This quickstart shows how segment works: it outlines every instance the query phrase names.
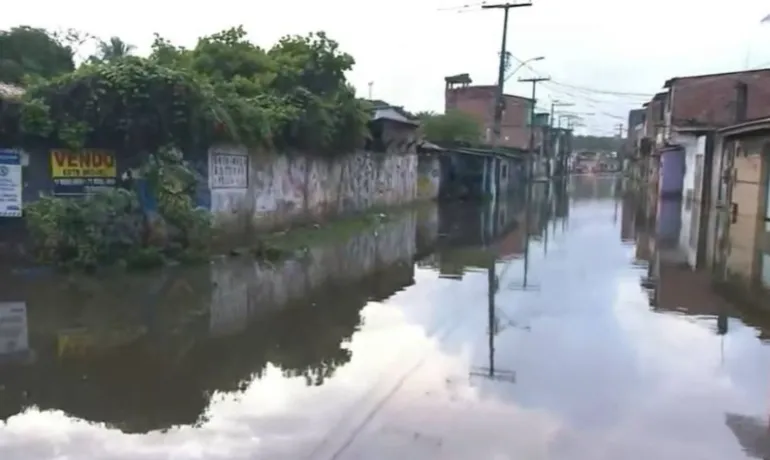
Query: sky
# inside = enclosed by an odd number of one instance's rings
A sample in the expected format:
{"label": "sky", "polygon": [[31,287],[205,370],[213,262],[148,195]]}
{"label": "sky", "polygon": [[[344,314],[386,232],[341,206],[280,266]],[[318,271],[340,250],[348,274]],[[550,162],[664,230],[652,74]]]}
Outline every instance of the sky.
{"label": "sky", "polygon": [[[468,72],[475,84],[495,84],[504,13],[500,10],[482,10],[478,0],[351,0],[235,1],[197,2],[133,0],[129,7],[117,5],[112,9],[94,0],[26,0],[4,10],[0,18],[0,28],[28,25],[53,29],[74,28],[104,38],[115,35],[136,46],[138,54],[147,54],[155,31],[179,45],[194,46],[196,38],[242,23],[253,42],[268,48],[281,36],[323,30],[357,60],[349,76],[362,98],[370,95],[413,111],[443,111],[444,76]],[[742,70],[770,66],[770,24],[759,24],[770,12],[770,4],[761,0],[734,0],[729,3],[688,0],[647,0],[643,2],[608,0],[532,0],[533,7],[511,9],[507,47],[514,57],[523,60],[543,55],[544,59],[522,68],[508,81],[505,92],[529,96],[532,84],[518,83],[515,79],[549,75],[553,79],[537,86],[538,107],[548,111],[552,100],[575,104],[561,110],[583,115],[583,132],[598,135],[613,135],[627,118],[628,110],[641,106],[670,77]]]}

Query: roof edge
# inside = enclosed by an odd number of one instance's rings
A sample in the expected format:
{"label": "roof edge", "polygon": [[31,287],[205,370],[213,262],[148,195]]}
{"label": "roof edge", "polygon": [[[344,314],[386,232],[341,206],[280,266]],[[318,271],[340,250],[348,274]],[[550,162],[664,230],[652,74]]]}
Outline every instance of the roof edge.
{"label": "roof edge", "polygon": [[693,79],[715,77],[744,74],[748,74],[762,72],[770,72],[770,68],[762,68],[760,69],[742,70],[726,72],[721,72],[708,74],[685,76],[677,77],[673,77],[667,80],[664,84],[664,88],[670,88],[676,81],[688,79]]}
{"label": "roof edge", "polygon": [[764,130],[770,130],[770,116],[760,118],[751,120],[750,120],[735,124],[719,129],[718,132],[722,137],[729,137],[738,135],[751,133]]}

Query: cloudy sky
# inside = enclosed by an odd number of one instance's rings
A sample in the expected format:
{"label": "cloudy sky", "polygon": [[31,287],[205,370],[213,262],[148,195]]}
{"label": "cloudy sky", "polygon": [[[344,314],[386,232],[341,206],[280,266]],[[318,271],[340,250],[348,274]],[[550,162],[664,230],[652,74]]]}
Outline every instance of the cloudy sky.
{"label": "cloudy sky", "polygon": [[[271,0],[198,2],[134,0],[129,4],[108,4],[93,0],[27,0],[14,3],[0,15],[0,29],[22,24],[51,28],[75,28],[103,37],[116,35],[137,46],[140,53],[147,53],[154,31],[181,45],[193,46],[197,37],[242,23],[255,43],[268,47],[283,35],[324,30],[356,58],[357,64],[350,77],[363,97],[368,95],[368,83],[372,81],[373,96],[413,110],[443,110],[443,76],[467,71],[477,85],[495,83],[503,15],[501,10],[482,10],[477,0],[309,0],[277,1]],[[770,4],[762,0],[734,0],[728,3],[691,0],[648,0],[641,2],[610,0],[533,0],[533,7],[512,9],[508,38],[510,53],[523,60],[542,55],[546,59],[531,64],[537,74],[552,77],[552,81],[539,87],[538,104],[546,109],[552,98],[576,104],[565,110],[595,114],[585,116],[585,129],[595,134],[611,134],[626,118],[627,112],[658,90],[668,77],[737,70],[770,66],[770,24],[760,25],[760,20],[770,13]],[[531,88],[514,80],[534,75],[526,66],[509,81],[506,92],[527,95]]]}

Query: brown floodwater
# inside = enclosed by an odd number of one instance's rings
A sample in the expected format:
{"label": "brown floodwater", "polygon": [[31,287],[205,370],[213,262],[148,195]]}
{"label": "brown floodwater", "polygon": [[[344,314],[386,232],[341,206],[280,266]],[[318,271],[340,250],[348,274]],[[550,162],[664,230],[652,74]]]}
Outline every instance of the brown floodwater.
{"label": "brown floodwater", "polygon": [[246,259],[214,260],[209,266],[139,275],[90,279],[63,278],[32,270],[4,274],[0,295],[0,459],[422,459],[728,459],[770,458],[770,322],[765,314],[726,302],[711,291],[707,273],[695,273],[660,260],[657,285],[644,282],[657,255],[651,228],[639,216],[639,204],[616,177],[577,176],[566,186],[538,184],[528,200],[520,193],[482,205],[429,206],[385,217],[379,225],[340,241],[326,239],[290,260],[265,266]]}

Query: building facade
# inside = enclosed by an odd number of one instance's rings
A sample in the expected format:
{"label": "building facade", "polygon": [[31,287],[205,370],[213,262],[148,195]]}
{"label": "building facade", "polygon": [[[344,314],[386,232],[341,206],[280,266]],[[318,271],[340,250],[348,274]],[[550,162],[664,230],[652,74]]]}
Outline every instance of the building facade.
{"label": "building facade", "polygon": [[770,116],[759,119],[741,123],[719,130],[716,156],[722,159],[720,169],[715,171],[713,180],[719,184],[716,191],[717,203],[713,228],[714,246],[713,254],[715,270],[720,280],[746,288],[751,292],[770,290],[770,200],[767,195],[770,188],[770,172],[768,157],[770,153]]}
{"label": "building facade", "polygon": [[[490,144],[493,140],[494,110],[497,93],[497,85],[476,85],[462,84],[458,86],[448,76],[445,91],[445,111],[456,110],[472,115],[478,120],[482,127],[482,142]],[[530,139],[532,99],[514,95],[504,94],[503,98],[504,106],[502,119],[500,145],[525,150],[529,148]],[[536,129],[536,146],[539,145],[541,137]]]}

